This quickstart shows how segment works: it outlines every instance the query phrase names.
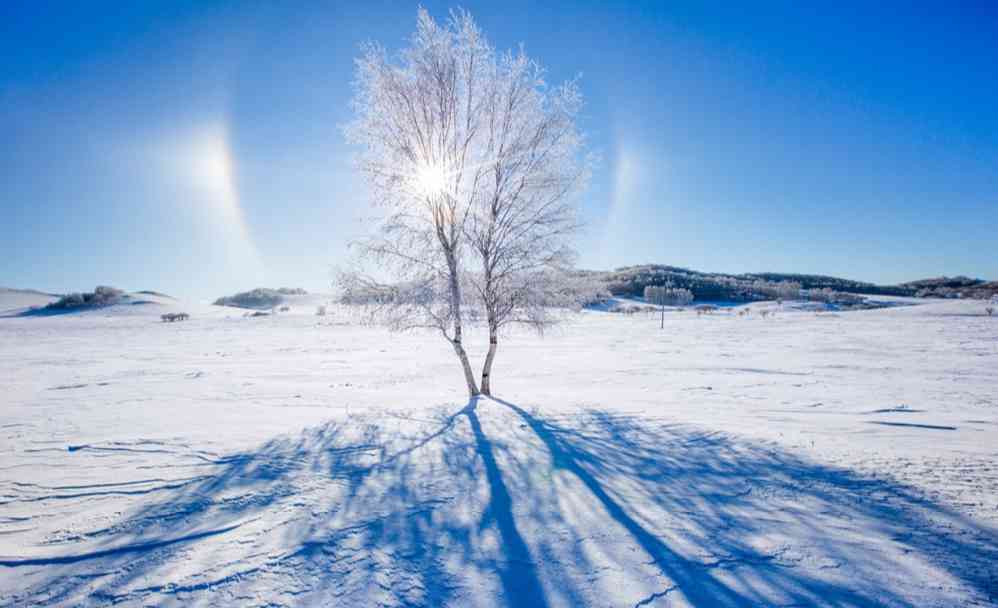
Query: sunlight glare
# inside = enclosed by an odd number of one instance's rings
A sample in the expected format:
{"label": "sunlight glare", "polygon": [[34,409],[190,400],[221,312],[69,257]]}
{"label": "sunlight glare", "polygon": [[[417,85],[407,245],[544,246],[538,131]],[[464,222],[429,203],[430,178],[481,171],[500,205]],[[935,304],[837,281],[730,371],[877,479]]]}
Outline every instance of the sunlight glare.
{"label": "sunlight glare", "polygon": [[432,196],[443,192],[447,186],[447,177],[442,167],[438,165],[427,164],[420,167],[415,175],[415,183],[417,190],[421,195]]}

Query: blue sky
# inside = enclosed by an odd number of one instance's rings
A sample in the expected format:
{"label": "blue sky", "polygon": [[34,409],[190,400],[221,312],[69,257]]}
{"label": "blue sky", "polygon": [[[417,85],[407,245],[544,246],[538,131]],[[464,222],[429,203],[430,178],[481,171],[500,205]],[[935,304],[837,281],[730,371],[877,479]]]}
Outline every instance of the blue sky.
{"label": "blue sky", "polygon": [[[873,7],[870,3],[695,3],[515,2],[465,3],[497,48],[524,45],[556,82],[580,74],[587,105],[582,126],[602,160],[580,206],[588,227],[579,239],[580,265],[594,269],[653,262],[728,272],[777,271],[830,274],[887,283],[950,273],[998,279],[998,10],[993,3],[900,3]],[[416,4],[374,1],[354,3],[144,2],[4,2],[0,13],[0,285],[63,291],[88,289],[99,283],[205,298],[262,285],[328,289],[331,267],[345,260],[347,240],[361,232],[366,200],[338,126],[349,120],[353,59],[365,39],[399,47],[415,27]],[[441,19],[454,4],[425,2],[431,13]]]}

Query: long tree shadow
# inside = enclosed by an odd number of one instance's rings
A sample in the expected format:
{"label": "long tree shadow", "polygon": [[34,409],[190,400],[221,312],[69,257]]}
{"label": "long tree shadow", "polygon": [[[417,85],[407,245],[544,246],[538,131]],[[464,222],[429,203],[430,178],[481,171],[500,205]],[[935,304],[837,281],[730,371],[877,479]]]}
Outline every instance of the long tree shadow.
{"label": "long tree shadow", "polygon": [[256,449],[199,464],[193,482],[135,501],[117,521],[78,532],[71,540],[51,545],[43,556],[0,558],[0,605],[98,605],[102,604],[504,606],[649,605],[674,601],[696,606],[826,605],[839,606],[908,606],[959,598],[986,603],[998,595],[996,534],[897,484],[811,463],[766,445],[694,428],[595,409],[567,416],[542,415],[509,401],[473,400],[457,411],[414,414],[371,413],[275,439]]}
{"label": "long tree shadow", "polygon": [[[628,532],[693,606],[766,604],[763,598],[747,585],[740,592],[713,575],[718,566],[749,564],[756,579],[771,590],[781,590],[793,605],[869,606],[905,603],[884,587],[868,595],[853,588],[799,575],[773,560],[774,555],[753,550],[740,537],[753,529],[752,522],[731,522],[737,502],[748,502],[737,492],[723,493],[724,486],[763,479],[781,489],[792,491],[849,520],[864,518],[876,532],[890,531],[893,541],[906,545],[904,551],[923,556],[989,600],[998,599],[998,535],[941,506],[935,505],[903,487],[880,480],[865,479],[847,471],[805,462],[773,449],[751,446],[747,453],[726,438],[685,435],[679,444],[661,439],[676,439],[675,433],[660,434],[631,418],[591,411],[598,433],[589,433],[543,420],[509,401],[493,399],[519,415],[548,448],[555,466],[572,472],[612,518]],[[660,483],[679,484],[681,488],[663,492],[657,486],[646,496],[669,511],[699,511],[690,523],[696,527],[705,523],[712,534],[701,539],[713,543],[725,558],[718,560],[692,560],[678,554],[630,513],[627,505],[608,491],[601,479],[623,476],[642,479],[654,486]],[[826,552],[845,562],[851,557],[826,546]],[[709,456],[700,462],[686,457],[692,453]],[[716,534],[733,528],[735,534]]]}
{"label": "long tree shadow", "polygon": [[744,604],[746,599],[714,577],[711,571],[702,562],[692,562],[669,548],[661,539],[638,523],[619,502],[608,493],[597,479],[580,462],[595,462],[593,454],[580,450],[558,438],[552,428],[539,419],[532,416],[517,406],[501,399],[495,399],[521,416],[544,443],[551,455],[555,467],[568,470],[579,479],[610,516],[626,530],[677,588],[682,589],[688,600],[697,605],[717,605]]}
{"label": "long tree shadow", "polygon": [[489,487],[489,501],[481,525],[487,525],[494,520],[502,541],[504,560],[498,565],[498,572],[508,606],[548,606],[543,587],[537,575],[535,562],[526,543],[517,526],[513,512],[513,502],[494,454],[492,444],[483,431],[476,411],[479,398],[473,398],[464,412],[468,420],[476,442],[476,451],[483,463]]}

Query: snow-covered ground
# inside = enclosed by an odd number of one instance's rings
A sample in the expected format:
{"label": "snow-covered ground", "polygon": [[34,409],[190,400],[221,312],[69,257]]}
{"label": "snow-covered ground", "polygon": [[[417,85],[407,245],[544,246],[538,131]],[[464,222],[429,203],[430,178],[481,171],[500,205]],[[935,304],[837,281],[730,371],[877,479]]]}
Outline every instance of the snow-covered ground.
{"label": "snow-covered ground", "polygon": [[[319,318],[311,301],[276,317],[244,318],[241,310],[154,299],[155,304],[55,315],[0,317],[0,605],[426,606],[987,606],[998,600],[998,319],[984,317],[982,303],[949,300],[866,312],[816,313],[788,307],[764,320],[759,314],[668,312],[663,331],[657,315],[586,312],[541,338],[514,334],[502,345],[495,367],[496,398],[467,403],[458,366],[449,346],[434,335],[396,335],[352,323],[345,308]],[[189,322],[160,323],[159,313],[187,310]]]}
{"label": "snow-covered ground", "polygon": [[31,307],[42,307],[58,299],[57,296],[33,290],[23,290],[0,287],[0,317],[23,312]]}

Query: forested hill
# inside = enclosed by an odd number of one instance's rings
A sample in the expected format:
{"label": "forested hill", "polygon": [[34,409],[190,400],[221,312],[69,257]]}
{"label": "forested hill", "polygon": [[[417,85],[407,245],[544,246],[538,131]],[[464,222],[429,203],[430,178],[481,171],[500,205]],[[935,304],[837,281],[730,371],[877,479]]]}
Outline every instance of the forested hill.
{"label": "forested hill", "polygon": [[986,282],[980,279],[958,276],[956,277],[940,277],[904,283],[901,287],[913,290],[917,296],[949,297],[967,297],[985,299],[998,295],[998,281]]}
{"label": "forested hill", "polygon": [[603,281],[611,294],[619,296],[641,296],[646,286],[665,285],[671,283],[672,287],[690,289],[697,300],[742,300],[747,301],[759,299],[779,283],[794,283],[807,290],[829,290],[859,294],[878,295],[955,297],[962,292],[965,297],[989,297],[989,287],[996,285],[979,279],[968,279],[964,277],[953,279],[929,279],[898,285],[879,285],[831,276],[767,272],[761,273],[733,274],[703,272],[679,267],[656,264],[648,264],[618,268],[612,271],[594,271],[593,274]]}

